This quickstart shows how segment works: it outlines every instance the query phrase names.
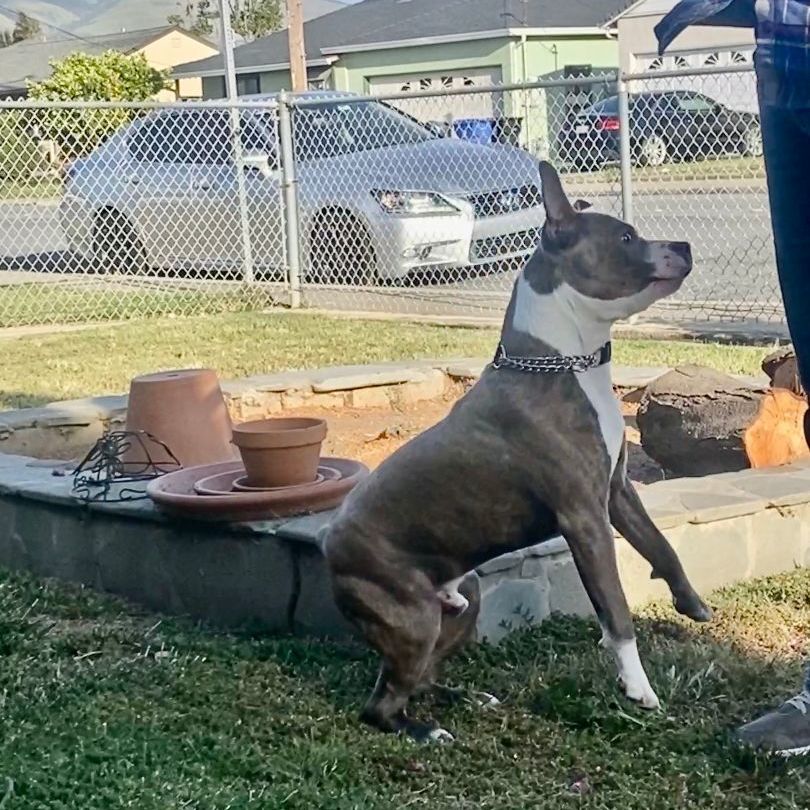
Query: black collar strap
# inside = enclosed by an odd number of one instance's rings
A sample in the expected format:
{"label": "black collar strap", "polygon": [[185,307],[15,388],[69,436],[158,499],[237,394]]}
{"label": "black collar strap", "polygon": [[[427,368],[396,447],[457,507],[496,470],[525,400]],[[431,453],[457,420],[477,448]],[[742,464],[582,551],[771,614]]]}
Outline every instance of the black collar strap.
{"label": "black collar strap", "polygon": [[612,351],[611,341],[607,341],[602,347],[592,354],[576,356],[516,357],[508,356],[503,344],[499,344],[492,366],[496,370],[504,368],[533,373],[583,372],[610,363]]}

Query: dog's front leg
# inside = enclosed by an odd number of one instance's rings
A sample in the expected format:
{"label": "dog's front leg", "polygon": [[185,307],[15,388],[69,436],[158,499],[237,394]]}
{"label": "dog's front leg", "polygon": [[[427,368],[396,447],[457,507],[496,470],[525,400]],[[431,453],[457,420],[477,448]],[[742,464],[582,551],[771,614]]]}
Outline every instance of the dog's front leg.
{"label": "dog's front leg", "polygon": [[613,534],[608,521],[604,504],[594,503],[584,505],[577,500],[577,508],[571,514],[559,516],[562,532],[569,545],[583,584],[591,600],[603,631],[602,644],[612,651],[616,659],[620,683],[627,697],[648,709],[657,709],[660,705],[639,657],[631,614],[619,579]]}
{"label": "dog's front leg", "polygon": [[649,516],[634,487],[625,474],[624,464],[620,462],[611,483],[609,509],[611,523],[620,532],[636,551],[651,564],[653,577],[663,579],[670,589],[675,607],[680,613],[698,622],[710,621],[712,615],[711,610],[700,598],[690,583],[674,550]]}

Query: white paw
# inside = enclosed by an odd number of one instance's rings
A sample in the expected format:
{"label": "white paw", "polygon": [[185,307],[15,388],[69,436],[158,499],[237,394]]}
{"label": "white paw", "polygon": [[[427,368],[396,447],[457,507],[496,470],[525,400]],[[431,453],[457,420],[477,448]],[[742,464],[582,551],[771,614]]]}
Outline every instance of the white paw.
{"label": "white paw", "polygon": [[441,728],[437,728],[430,731],[427,737],[428,741],[442,744],[454,742],[455,740],[454,736],[449,732]]}
{"label": "white paw", "polygon": [[474,694],[474,701],[476,705],[483,709],[490,709],[495,708],[501,705],[501,702],[498,698],[491,694],[486,692],[478,692]]}
{"label": "white paw", "polygon": [[627,698],[634,702],[638,703],[641,707],[650,710],[656,710],[660,708],[660,702],[656,694],[648,684],[627,684],[620,675],[619,680],[622,689]]}

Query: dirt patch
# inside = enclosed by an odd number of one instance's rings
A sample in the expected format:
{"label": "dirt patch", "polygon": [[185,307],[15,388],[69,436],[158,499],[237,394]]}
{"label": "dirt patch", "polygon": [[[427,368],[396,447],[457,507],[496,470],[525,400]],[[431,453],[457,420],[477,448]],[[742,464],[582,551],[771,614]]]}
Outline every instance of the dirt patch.
{"label": "dirt patch", "polygon": [[[406,442],[445,417],[454,403],[455,397],[440,401],[428,401],[394,411],[390,409],[356,409],[346,408],[339,410],[308,408],[296,409],[295,415],[320,417],[328,420],[329,432],[324,447],[324,454],[359,459],[373,469]],[[638,407],[636,403],[620,402],[625,418],[629,453],[628,460],[628,470],[631,480],[640,484],[647,484],[662,480],[665,476],[661,468],[641,449],[639,433],[635,426],[635,415]]]}

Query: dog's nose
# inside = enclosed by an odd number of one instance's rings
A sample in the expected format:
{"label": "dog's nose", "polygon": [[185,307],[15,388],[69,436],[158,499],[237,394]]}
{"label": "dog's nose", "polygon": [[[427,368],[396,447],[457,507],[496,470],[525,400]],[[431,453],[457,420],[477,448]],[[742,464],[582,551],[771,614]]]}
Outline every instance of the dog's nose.
{"label": "dog's nose", "polygon": [[691,247],[688,242],[671,242],[670,247],[671,251],[680,258],[683,259],[687,266],[687,274],[692,270],[692,258]]}
{"label": "dog's nose", "polygon": [[691,264],[692,259],[691,250],[691,245],[687,242],[672,242],[670,245],[671,250],[679,256]]}

